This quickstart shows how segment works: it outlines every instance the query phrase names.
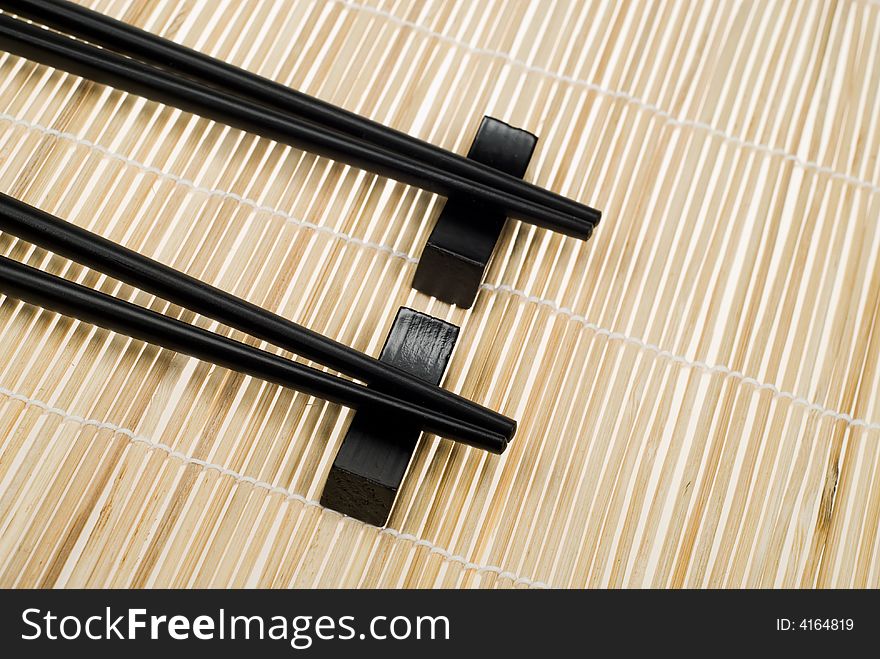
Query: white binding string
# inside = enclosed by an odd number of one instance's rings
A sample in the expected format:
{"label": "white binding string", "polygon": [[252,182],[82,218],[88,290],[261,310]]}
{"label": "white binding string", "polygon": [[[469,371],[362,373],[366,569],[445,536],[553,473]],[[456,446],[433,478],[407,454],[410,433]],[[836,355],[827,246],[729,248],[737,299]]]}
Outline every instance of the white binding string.
{"label": "white binding string", "polygon": [[739,381],[743,384],[751,386],[758,391],[768,391],[775,397],[789,400],[793,404],[805,407],[808,411],[837,420],[842,421],[853,427],[859,427],[869,430],[880,430],[880,423],[872,423],[862,419],[824,407],[807,399],[780,389],[774,385],[761,382],[750,376],[722,365],[713,365],[703,361],[691,360],[664,349],[657,345],[617,332],[609,330],[589,321],[582,315],[574,313],[571,309],[560,306],[552,301],[530,295],[506,285],[482,284],[481,288],[490,291],[506,293],[522,298],[526,302],[546,307],[556,314],[564,316],[590,330],[597,336],[604,336],[609,341],[615,341],[634,346],[646,352],[653,353],[657,358],[712,374],[725,376]]}
{"label": "white binding string", "polygon": [[[789,161],[805,169],[814,171],[857,186],[866,188],[874,192],[880,191],[880,186],[855,176],[842,173],[837,170],[800,157],[787,151],[737,137],[704,122],[678,118],[662,108],[625,92],[611,89],[572,76],[566,75],[513,58],[510,54],[503,51],[481,48],[438,32],[417,23],[402,18],[385,10],[356,3],[349,0],[327,0],[357,11],[377,15],[403,27],[419,32],[443,42],[476,54],[502,59],[512,66],[561,82],[583,88],[605,96],[621,100],[662,119],[665,124],[675,126],[696,129],[727,141],[739,147],[753,150]],[[880,6],[880,0],[873,0],[873,4]]]}
{"label": "white binding string", "polygon": [[[561,306],[555,301],[535,296],[505,284],[495,284],[483,283],[480,288],[487,291],[512,294],[526,301],[547,307],[557,314],[564,316],[611,341],[619,341],[639,348],[675,363],[712,374],[719,374],[738,380],[759,390],[765,390],[780,398],[790,400],[793,404],[804,407],[823,416],[842,421],[854,427],[861,427],[869,430],[880,429],[880,423],[872,423],[821,405],[771,384],[761,382],[750,376],[722,365],[715,365],[699,360],[692,360],[664,349],[657,345],[597,325],[569,308]],[[5,121],[92,149],[108,157],[153,175],[161,177],[199,193],[234,201],[283,220],[291,224],[320,232],[353,245],[371,249],[416,265],[420,259],[386,245],[364,240],[339,231],[304,220],[237,194],[198,185],[193,181],[148,165],[115,152],[102,145],[66,132],[34,123],[0,112],[0,119]],[[866,185],[880,192],[880,187]]]}
{"label": "white binding string", "polygon": [[[196,458],[155,440],[113,423],[91,419],[72,414],[65,410],[51,405],[43,401],[18,393],[4,387],[0,387],[0,393],[8,398],[22,403],[27,407],[37,408],[48,414],[58,416],[67,421],[86,427],[91,427],[101,430],[109,430],[116,434],[127,437],[132,443],[140,443],[154,450],[165,452],[168,456],[184,463],[194,465],[206,471],[215,471],[240,483],[247,484],[309,507],[314,507],[331,514],[344,517],[341,513],[325,507],[315,500],[308,499],[290,490],[243,474],[220,465]],[[479,564],[419,537],[390,528],[382,528],[367,524],[351,518],[355,522],[374,528],[380,535],[387,535],[401,541],[411,542],[415,547],[422,547],[450,562],[460,564],[465,571],[497,574],[499,578],[512,580],[515,585],[524,585],[535,588],[550,588],[549,584],[522,576],[498,566]]]}

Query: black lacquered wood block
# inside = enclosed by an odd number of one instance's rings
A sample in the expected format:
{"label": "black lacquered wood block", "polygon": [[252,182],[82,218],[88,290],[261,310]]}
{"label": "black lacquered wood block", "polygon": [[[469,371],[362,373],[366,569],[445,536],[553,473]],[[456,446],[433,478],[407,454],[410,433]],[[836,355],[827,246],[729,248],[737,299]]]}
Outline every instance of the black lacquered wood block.
{"label": "black lacquered wood block", "polygon": [[[343,441],[329,474],[321,499],[322,505],[368,523],[381,526],[387,521],[420,435],[419,428],[363,409],[356,414]],[[403,306],[399,311],[379,359],[433,384],[439,384],[449,362],[459,331],[458,327]]]}
{"label": "black lacquered wood block", "polygon": [[[506,220],[504,212],[495,208],[459,198],[449,198],[424,249],[413,280],[413,288],[448,303],[468,309],[473,305],[485,272]],[[537,136],[488,116],[483,119],[467,157],[519,178],[524,176],[537,143]]]}

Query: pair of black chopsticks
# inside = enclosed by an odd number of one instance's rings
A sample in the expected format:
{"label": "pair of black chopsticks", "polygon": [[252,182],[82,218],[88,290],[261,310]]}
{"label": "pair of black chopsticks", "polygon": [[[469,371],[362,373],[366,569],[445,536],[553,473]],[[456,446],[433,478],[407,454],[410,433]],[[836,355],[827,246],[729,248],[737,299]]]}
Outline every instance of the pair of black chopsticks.
{"label": "pair of black chopsticks", "polygon": [[2,10],[62,32],[54,32],[5,14],[0,16],[0,49],[284,143],[290,144],[449,197],[489,204],[511,216],[578,238],[587,239],[602,215],[599,211],[309,96],[216,59],[65,0],[0,0]]}
{"label": "pair of black chopsticks", "polygon": [[372,388],[306,366],[55,276],[0,255],[0,293],[136,338],[352,408],[366,407],[388,414],[389,424],[409,421],[430,432],[501,454],[516,431],[515,421],[415,377],[252,304],[79,227],[0,193],[0,230],[72,260],[169,301],[343,373],[370,383]]}

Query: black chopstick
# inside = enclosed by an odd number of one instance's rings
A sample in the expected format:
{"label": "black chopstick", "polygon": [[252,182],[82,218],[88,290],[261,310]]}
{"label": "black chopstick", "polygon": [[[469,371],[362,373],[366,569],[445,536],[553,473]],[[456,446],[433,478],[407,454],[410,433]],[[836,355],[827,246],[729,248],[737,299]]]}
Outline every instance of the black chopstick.
{"label": "black chopstick", "polygon": [[583,239],[589,239],[594,223],[546,207],[423,163],[418,163],[376,146],[312,123],[221,92],[212,87],[170,73],[164,70],[73,39],[4,14],[0,18],[0,49],[159,102],[165,103],[216,121],[284,143],[290,144],[339,161],[443,195],[491,204],[511,215],[549,229]]}
{"label": "black chopstick", "polygon": [[268,79],[67,0],[0,0],[0,8],[111,50],[215,86],[227,92],[260,102],[277,111],[302,117],[366,141],[396,153],[459,175],[598,225],[602,212],[401,132]]}
{"label": "black chopstick", "polygon": [[511,439],[516,432],[516,421],[420,379],[219,289],[0,192],[0,230],[8,233],[138,288],[335,370],[369,383],[380,390],[415,404],[428,406],[439,412]]}
{"label": "black chopstick", "polygon": [[7,258],[0,256],[0,291],[10,297],[138,339],[311,395],[352,408],[366,407],[387,414],[392,418],[415,422],[426,431],[496,453],[503,453],[508,443],[504,437],[481,428],[373,390],[340,377],[331,375],[94,290]]}

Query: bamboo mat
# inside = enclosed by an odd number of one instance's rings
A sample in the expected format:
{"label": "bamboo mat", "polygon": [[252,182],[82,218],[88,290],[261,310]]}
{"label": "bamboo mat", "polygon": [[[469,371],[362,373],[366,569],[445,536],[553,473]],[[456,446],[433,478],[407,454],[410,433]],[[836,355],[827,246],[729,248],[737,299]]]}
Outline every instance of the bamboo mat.
{"label": "bamboo mat", "polygon": [[[3,298],[0,311],[0,586],[636,587],[879,586],[880,582],[880,370],[880,4],[871,0],[554,2],[373,0],[207,1],[89,0],[88,5],[462,153],[486,113],[541,136],[528,179],[604,209],[604,222],[587,244],[512,221],[473,310],[466,313],[411,291],[411,276],[442,199],[13,57],[0,58],[0,189],[372,354],[377,354],[398,308],[405,304],[463,326],[445,386],[520,419],[520,432],[505,456],[493,456],[431,437],[422,440],[387,529],[372,528],[316,504],[350,416],[346,410]],[[240,335],[0,233],[2,254],[242,339]]]}

